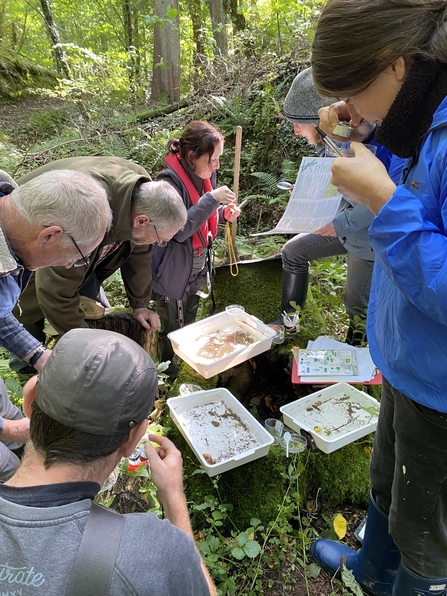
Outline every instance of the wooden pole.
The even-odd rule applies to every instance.
[[[235,149],[234,170],[234,174],[233,191],[236,196],[235,204],[237,205],[238,203],[239,177],[240,171],[241,145],[242,139],[242,127],[237,125],[236,132]],[[236,261],[238,258],[236,247],[236,239],[237,221],[231,223],[231,232],[232,240],[236,257]]]

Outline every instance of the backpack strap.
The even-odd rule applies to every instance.
[[[66,596],[107,596],[109,592],[112,576],[124,526],[124,515],[119,514],[114,511],[92,502],[91,507],[78,552],[69,580]]]

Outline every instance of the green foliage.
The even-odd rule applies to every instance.
[[[281,570],[287,559],[287,568],[280,579],[284,586],[292,587],[294,582],[290,575],[296,564],[300,565],[305,578],[312,577],[315,571],[307,561],[307,550],[311,539],[317,536],[306,517],[301,514],[302,490],[300,486],[300,478],[306,466],[298,454],[287,460],[282,452],[281,463],[277,465],[279,474],[277,482],[281,482],[281,495],[276,508],[266,523],[256,516],[252,517],[242,526],[235,522],[236,509],[231,503],[239,501],[229,501],[224,493],[223,482],[231,472],[211,480],[214,494],[207,494],[201,499],[195,500],[191,508],[195,515],[199,515],[200,529],[198,547],[215,581],[219,594],[232,596],[243,595],[257,596],[265,593],[264,569],[267,567]],[[272,469],[269,464],[267,476],[264,469],[264,481],[260,484],[261,479],[246,478],[245,492],[248,485],[252,496],[258,486],[266,499],[273,488],[268,484]],[[256,462],[243,466],[245,471]],[[188,474],[187,486],[193,479]]]

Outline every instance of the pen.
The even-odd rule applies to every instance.
[[[315,125],[316,131],[320,134],[324,141],[327,146],[337,155],[341,157],[344,157],[343,153],[337,146],[331,138],[318,127],[320,126]]]

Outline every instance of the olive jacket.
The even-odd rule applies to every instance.
[[[17,309],[13,312],[22,323],[34,323],[45,317],[61,335],[73,328],[88,327],[80,306],[79,289],[93,273],[101,283],[120,268],[126,292],[131,308],[142,308],[148,306],[151,296],[151,267],[152,245],[135,245],[131,240],[131,203],[132,193],[136,185],[151,180],[145,169],[135,163],[113,156],[102,157],[78,157],[59,160],[38,168],[20,179],[17,183],[22,184],[50,170],[67,169],[78,171],[91,176],[106,189],[113,215],[113,225],[98,247],[90,254],[88,267],[49,267],[35,272],[26,290],[22,293],[20,302],[21,314]],[[104,249],[116,242],[121,243],[119,247],[100,261]]]

